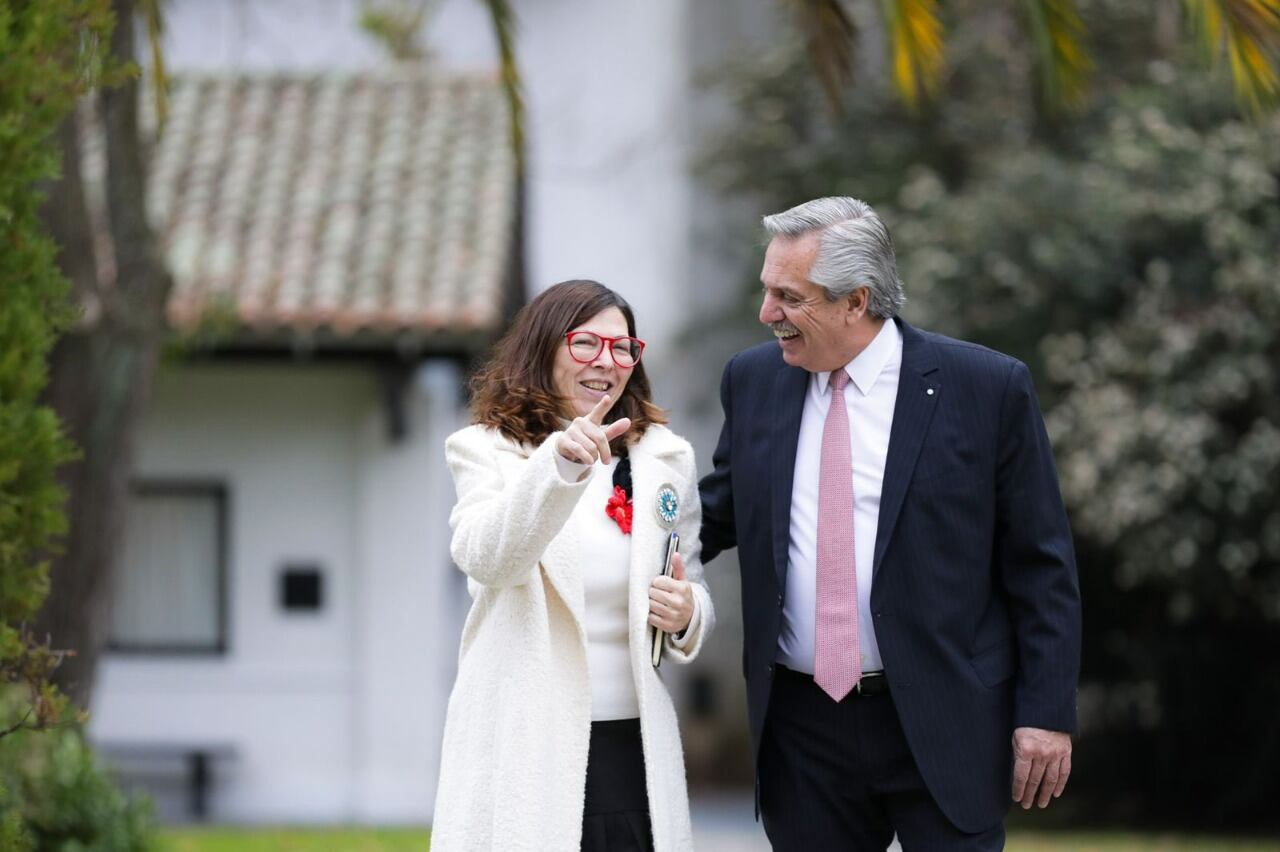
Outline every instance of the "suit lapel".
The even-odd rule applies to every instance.
[[[902,364],[883,479],[873,566],[873,581],[880,568],[886,548],[893,532],[924,438],[927,433],[937,402],[940,386],[937,361],[931,345],[924,336],[904,321],[896,320],[900,326],[903,337]]]
[[[802,369],[784,364],[776,374],[772,401],[774,417],[770,446],[772,450],[772,478],[768,489],[772,494],[773,558],[779,589],[785,588],[788,560],[790,521],[795,459],[809,373]]]

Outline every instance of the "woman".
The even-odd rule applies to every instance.
[[[664,658],[682,664],[694,659],[715,621],[697,556],[700,516],[693,451],[664,426],[663,412],[651,403],[632,311],[619,295],[594,281],[567,281],[547,289],[524,308],[472,383],[474,424],[450,436],[445,449],[459,499],[451,515],[453,561],[467,574],[473,601],[462,635],[458,674],[448,708],[431,850],[688,850],[692,844],[682,752],[674,707],[650,655],[653,628],[665,631]],[[660,576],[670,528],[681,535],[673,576]]]

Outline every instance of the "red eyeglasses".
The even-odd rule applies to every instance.
[[[640,361],[645,345],[645,341],[632,337],[607,337],[584,331],[571,331],[565,335],[571,357],[579,363],[590,363],[598,357],[603,347],[607,344],[614,363],[621,368],[632,368]]]

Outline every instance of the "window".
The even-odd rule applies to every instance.
[[[115,651],[147,653],[222,653],[226,651],[227,519],[226,487],[217,483],[146,482],[134,485],[130,497],[121,560],[118,569],[112,615],[110,648]]]

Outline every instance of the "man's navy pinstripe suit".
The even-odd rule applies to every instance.
[[[883,480],[870,596],[874,627],[898,718],[926,787],[948,820],[964,833],[981,832],[999,824],[1010,802],[1011,736],[1015,726],[1074,731],[1080,647],[1080,608],[1073,549],[1051,451],[1028,370],[1021,362],[985,348],[917,330],[897,319],[903,338],[902,365]],[[758,759],[774,675],[787,562],[793,470],[808,372],[786,364],[775,342],[736,354],[724,370],[721,393],[725,422],[713,460],[715,469],[701,482],[703,562],[736,545],[739,551],[745,636],[743,660],[753,744]]]

